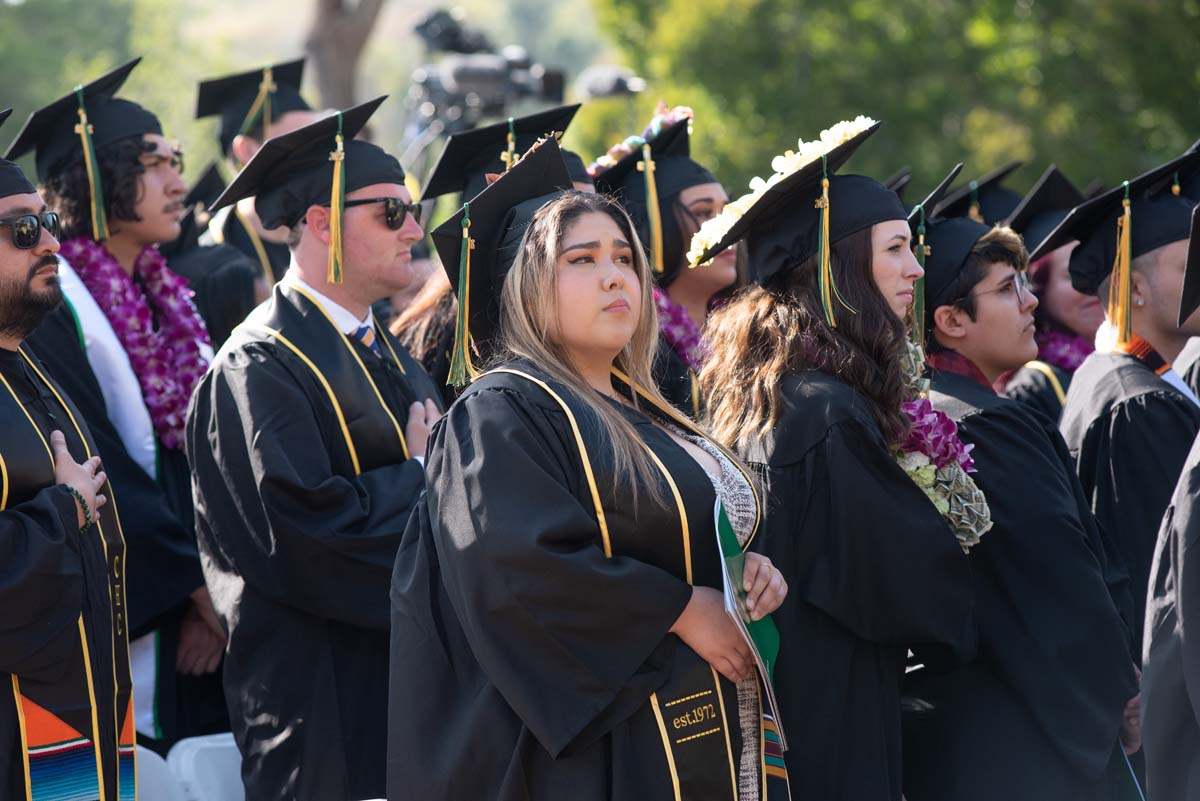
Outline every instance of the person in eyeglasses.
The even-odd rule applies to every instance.
[[[63,230],[61,282],[67,301],[30,337],[30,345],[77,403],[96,437],[108,472],[121,494],[129,551],[130,630],[139,738],[149,746],[164,752],[178,738],[228,730],[220,673],[225,639],[205,587],[193,530],[190,473],[183,450],[183,423],[189,397],[213,355],[208,334],[195,308],[187,283],[170,269],[157,246],[179,236],[184,193],[179,150],[166,139],[158,119],[149,109],[116,95],[139,60],[135,59],[33,112],[7,151],[12,158],[32,151],[49,206],[61,215]]]
[[[974,461],[974,478],[987,499],[994,527],[969,552],[979,646],[975,656],[962,665],[925,653],[922,667],[906,674],[905,694],[918,700],[904,714],[904,794],[909,801],[1014,799],[1062,801],[1102,798],[1132,780],[1117,740],[1131,753],[1137,749],[1137,681],[1128,628],[1118,611],[1128,584],[1124,572],[1111,572],[1097,525],[1085,499],[1056,423],[992,389],[997,377],[1028,362],[1037,352],[1034,321],[1038,301],[1026,282],[1028,255],[1017,232],[962,217],[934,221],[926,226],[925,297],[923,327],[931,372],[929,402],[954,422]]]
[[[0,796],[7,798],[63,798],[56,791],[67,783],[83,797],[132,798],[136,790],[133,760],[133,715],[124,578],[126,547],[112,494],[86,420],[23,341],[63,300],[58,278],[59,221],[17,165],[0,158],[0,432],[0,597],[0,677],[7,691],[0,693]],[[0,111],[1,126],[12,110]]]
[[[379,147],[356,138],[383,97],[266,142],[213,205],[218,210],[251,196],[268,231],[286,227],[292,262],[268,301],[256,309],[224,345],[197,390],[187,421],[188,452],[193,469],[199,543],[217,611],[230,634],[225,677],[232,727],[243,757],[242,774],[248,800],[373,798],[385,795],[390,576],[403,531],[425,483],[423,460],[430,429],[440,415],[438,387],[370,312],[371,303],[397,292],[412,279],[411,248],[424,235],[399,162]]]

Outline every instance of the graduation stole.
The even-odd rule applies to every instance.
[[[288,321],[289,310],[302,314],[282,293],[282,288],[277,288],[270,323],[247,321],[237,328],[263,332],[295,355],[309,368],[330,401],[356,476],[375,465],[394,463],[394,455],[388,452],[389,443],[397,442],[405,461],[411,457],[403,431],[391,409],[386,404],[375,381],[347,336],[342,333],[322,306],[307,290],[295,285],[287,287],[287,291],[296,293],[310,304],[329,326],[329,333],[309,319]],[[402,374],[406,374],[402,361],[376,318],[377,340],[383,343],[381,353],[387,354]],[[378,416],[370,403],[373,396],[388,425],[380,425]],[[361,430],[357,438],[352,433],[352,427]],[[332,351],[327,348],[332,341],[338,343]]]
[[[649,707],[661,742],[675,800],[703,798],[715,801],[737,801],[739,760],[732,750],[722,680],[714,669],[687,648],[677,652],[676,662],[665,684],[649,696]],[[527,372],[503,366],[484,374],[506,373],[522,377],[545,391],[564,412],[577,446],[606,557],[613,557],[612,541],[592,463],[576,415],[564,397],[543,380]],[[763,689],[759,686],[760,736],[759,748],[761,799],[791,798],[773,711],[762,709]],[[684,556],[683,577],[692,585],[690,526],[685,505],[673,476],[657,455],[647,447],[647,453],[666,481],[679,513]],[[683,429],[704,436],[687,417],[643,394],[624,373],[614,369],[612,374],[628,386],[631,392]],[[749,547],[761,519],[761,505],[756,491],[756,528],[743,547]],[[747,474],[746,478],[753,491],[754,485]]]
[[[53,682],[11,674],[11,685],[17,712],[27,801],[55,801],[68,798],[107,801],[134,801],[136,794],[136,763],[134,713],[125,614],[126,603],[124,575],[125,545],[111,484],[104,487],[110,510],[101,510],[94,528],[81,537],[99,537],[107,570],[107,594],[112,612],[110,632],[94,632],[95,641],[111,640],[114,698],[97,698],[87,626],[81,613],[76,625],[78,641],[70,662]],[[18,408],[29,426],[8,425],[3,442],[10,453],[47,453],[45,468],[7,463],[0,452],[0,510],[7,508],[16,488],[21,495],[32,495],[31,489],[55,485],[54,464],[49,442],[26,411],[6,378],[0,373],[0,405],[12,404],[4,419],[16,421]],[[52,393],[69,419],[70,427],[63,426],[65,436],[77,436],[89,459],[94,453],[69,404],[23,349],[19,352],[42,385]],[[97,711],[99,704],[112,704],[113,713],[125,712],[114,721],[118,730],[102,737]],[[106,740],[116,743],[117,753],[105,753],[101,745]],[[80,556],[84,559],[88,543],[80,542]]]

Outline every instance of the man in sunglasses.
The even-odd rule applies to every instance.
[[[234,733],[243,756],[242,771],[248,801],[373,798],[384,796],[391,570],[409,517],[424,486],[423,458],[430,428],[440,415],[434,383],[370,312],[371,304],[404,288],[412,279],[411,248],[424,235],[398,160],[375,145],[354,138],[382,101],[382,97],[266,142],[213,205],[216,210],[252,196],[264,227],[287,231],[292,263],[267,302],[254,311],[223,347],[194,396],[187,427],[197,506],[197,531],[215,606],[230,634],[225,676]]]
[[[993,526],[970,550],[979,651],[965,666],[927,655],[922,668],[907,675],[905,693],[926,703],[905,715],[905,791],[909,798],[1054,801],[1108,797],[1108,788],[1123,787],[1132,780],[1117,737],[1129,752],[1137,750],[1137,684],[1128,628],[1117,606],[1126,598],[1123,574],[1110,570],[1097,524],[1084,499],[1068,453],[1053,421],[992,390],[994,380],[1037,355],[1032,319],[1038,303],[1026,281],[1027,254],[1017,233],[962,217],[934,221],[926,229],[924,332],[932,369],[929,403],[956,423],[959,437],[972,448],[973,478],[986,497]]]
[[[108,472],[120,494],[130,552],[129,612],[138,732],[144,743],[163,752],[178,738],[228,730],[228,720],[219,670],[225,638],[205,588],[193,531],[190,472],[183,450],[183,424],[190,393],[211,360],[211,347],[185,281],[171,271],[156,246],[179,236],[184,187],[178,150],[164,136],[158,119],[148,109],[115,95],[136,65],[136,59],[35,111],[7,150],[13,158],[32,151],[48,204],[61,215],[63,228],[61,282],[68,303],[51,315],[31,338],[31,345],[79,406],[98,442]]]
[[[74,404],[23,342],[30,332],[63,301],[58,279],[59,222],[17,165],[0,158],[0,432],[0,609],[0,679],[8,690],[0,694],[0,796],[8,799],[54,797],[68,779],[83,780],[73,786],[88,797],[113,797],[134,783],[131,729],[133,712],[124,592],[125,547],[115,503],[88,427]],[[0,125],[11,111],[0,111]],[[63,769],[68,761],[75,774]]]

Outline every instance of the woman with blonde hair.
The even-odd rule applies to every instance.
[[[649,270],[627,216],[610,199],[560,189],[571,185],[553,139],[532,151],[433,234],[456,287],[461,311],[451,377],[476,377],[435,431],[428,450],[428,495],[398,554],[393,583],[389,797],[393,799],[680,799],[740,801],[788,798],[779,731],[750,642],[726,612],[722,589],[726,574],[746,588],[744,626],[761,638],[787,588],[767,558],[744,553],[760,523],[759,497],[740,463],[662,399],[649,373],[657,337]],[[769,666],[773,651],[765,643],[760,652]]]
[[[953,430],[914,423],[908,413],[917,366],[908,348],[904,320],[923,272],[913,255],[905,210],[897,195],[869,177],[834,173],[879,124],[862,118],[834,128],[775,162],[783,169],[732,205],[733,212],[702,228],[693,243],[692,260],[699,264],[734,241],[745,239],[753,285],[709,319],[711,355],[700,378],[712,431],[760,474],[767,503],[766,525],[756,547],[778,566],[792,590],[775,617],[781,640],[776,689],[790,747],[785,757],[796,797],[838,801],[898,801],[901,797],[901,684],[910,647],[920,656],[925,646],[966,653],[973,647],[972,600],[967,562],[947,514],[962,512],[964,499],[940,484],[956,468],[941,460],[962,454]],[[964,527],[977,537],[985,519]]]

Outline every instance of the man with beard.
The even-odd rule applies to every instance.
[[[206,329],[195,308],[186,282],[169,269],[156,246],[179,236],[185,186],[180,175],[182,154],[164,136],[156,116],[137,103],[115,96],[137,63],[135,59],[32,113],[7,152],[14,158],[32,151],[48,205],[61,215],[63,229],[61,282],[66,301],[31,338],[32,349],[76,402],[95,436],[110,476],[121,492],[131,557],[129,622],[139,735],[148,746],[164,752],[178,738],[229,730],[219,672],[225,637],[210,605],[192,529],[190,474],[182,446],[182,425],[191,391],[212,357]]]
[[[16,164],[0,159],[0,431],[0,586],[0,680],[13,691],[0,693],[0,796],[7,798],[60,798],[63,786],[76,790],[78,798],[134,799],[136,792],[133,733],[133,708],[125,606],[125,547],[116,505],[87,426],[76,408],[22,342],[31,330],[63,300],[58,281],[58,220]]]

